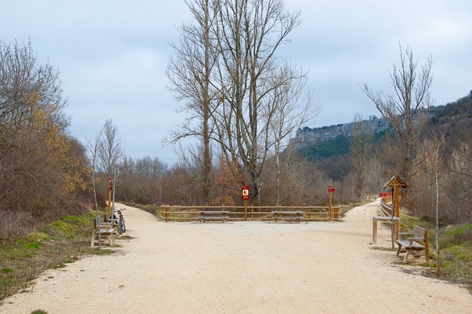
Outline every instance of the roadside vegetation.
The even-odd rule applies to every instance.
[[[439,250],[440,278],[450,280],[454,282],[466,285],[472,293],[472,224],[466,223],[464,224],[453,224],[441,226],[439,236]],[[429,263],[422,265],[428,267],[424,274],[430,276],[437,276],[438,262],[438,258],[436,242],[435,223],[430,219],[423,219],[401,212],[401,232],[407,232],[412,230],[415,225],[428,229],[429,250],[431,258]]]
[[[74,262],[84,255],[97,254],[107,254],[112,251],[108,249],[99,250],[90,246],[91,228],[91,222],[96,213],[87,212],[79,216],[69,215],[64,215],[57,220],[46,224],[39,230],[31,233],[26,236],[18,236],[0,240],[0,304],[3,299],[15,293],[26,291],[30,291],[34,289],[34,279],[45,270],[50,269],[62,268],[67,264]]]

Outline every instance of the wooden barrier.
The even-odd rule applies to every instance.
[[[332,217],[330,217],[329,206],[248,206],[245,213],[245,206],[193,206],[161,205],[161,211],[159,217],[165,221],[199,221],[199,212],[206,211],[224,211],[228,221],[243,221],[247,220],[256,221],[275,221],[274,212],[280,211],[289,212],[303,212],[299,215],[301,220],[306,221],[340,221],[340,206],[333,207]]]
[[[398,223],[400,220],[400,218],[395,217],[377,216],[373,216],[373,243],[376,244],[377,240],[377,222],[380,221],[385,221],[391,223],[393,219],[394,223]],[[397,234],[396,237],[398,237]]]
[[[383,198],[382,198],[380,202],[380,212],[381,216],[383,216],[390,217],[392,214],[391,201],[391,197],[390,200]]]
[[[380,204],[380,211],[379,209],[380,215],[378,216],[373,216],[373,243],[376,244],[377,240],[377,225],[378,221],[384,221],[390,223],[394,222],[394,239],[397,240],[398,238],[399,227],[400,219],[399,217],[392,217],[392,212],[393,210],[391,206],[385,202],[389,199],[382,198]],[[391,198],[390,196],[390,200],[391,202]]]

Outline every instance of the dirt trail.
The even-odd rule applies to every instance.
[[[130,207],[124,212],[130,240],[121,239],[116,242],[122,245],[118,254],[84,258],[60,270],[50,270],[38,279],[33,291],[11,296],[0,308],[0,313],[29,313],[39,308],[51,314],[63,313],[308,313],[471,313],[472,295],[463,288],[431,278],[408,274],[393,251],[375,249],[372,245],[372,218],[379,206],[377,202],[352,209],[340,223],[304,223],[298,224],[258,222],[198,223],[160,223],[149,213]],[[387,249],[391,246],[389,231],[379,226],[378,247]]]

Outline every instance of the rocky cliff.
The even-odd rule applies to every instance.
[[[317,143],[335,138],[338,136],[352,137],[352,130],[355,123],[351,121],[351,123],[342,124],[327,126],[316,128],[312,128],[306,127],[298,131],[296,136],[292,142],[292,145],[295,145],[295,149],[297,150],[307,146],[312,145]],[[370,131],[370,133],[378,133],[387,130],[391,128],[389,124],[382,118],[378,118],[373,116],[363,122],[367,123],[366,124],[366,129]]]

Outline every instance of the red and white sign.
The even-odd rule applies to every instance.
[[[335,192],[335,189],[330,185],[328,189],[328,192],[331,193]]]
[[[250,191],[248,186],[246,185],[245,184],[242,188],[242,200],[249,200],[249,191]]]

